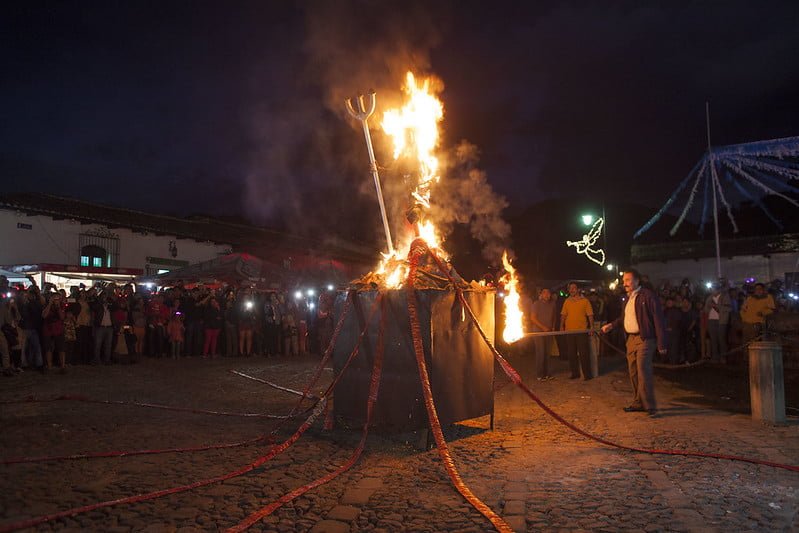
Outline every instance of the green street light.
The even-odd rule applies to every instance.
[[[586,226],[590,226],[594,221],[594,216],[589,214],[583,214],[581,218],[584,225]]]

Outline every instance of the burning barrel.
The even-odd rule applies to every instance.
[[[418,370],[412,342],[406,290],[386,290],[383,303],[366,326],[378,297],[377,291],[353,291],[353,309],[347,316],[333,353],[334,369],[337,375],[341,372],[362,331],[367,327],[359,352],[342,376],[334,396],[334,414],[337,420],[348,425],[362,425],[365,419],[368,393],[381,319],[384,323],[384,361],[380,389],[370,426],[385,432],[403,432],[427,428],[427,418]],[[491,414],[493,410],[494,358],[473,323],[464,312],[454,290],[416,289],[417,306],[426,363],[429,371],[433,396],[441,423],[447,424]],[[492,337],[494,329],[494,290],[464,290],[464,296],[485,331]],[[336,298],[335,313],[340,317],[348,294],[340,293]]]

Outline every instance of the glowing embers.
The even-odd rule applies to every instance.
[[[507,250],[502,256],[503,266],[506,271],[501,280],[504,285],[506,294],[503,299],[504,307],[504,320],[505,324],[503,332],[503,340],[509,344],[517,341],[522,338],[524,334],[523,319],[523,312],[521,308],[520,295],[518,289],[518,279],[515,268],[511,264],[508,258]]]
[[[566,241],[567,246],[575,247],[577,254],[583,254],[591,261],[601,266],[605,263],[605,253],[603,249],[594,247],[601,235],[604,225],[604,218],[598,218],[594,223],[590,230],[587,234],[583,235],[582,240],[578,241]]]
[[[401,287],[408,274],[408,266],[407,262],[399,257],[399,254],[395,253],[394,255],[385,254],[376,271],[377,278],[374,282],[379,286],[385,286],[386,288],[393,289]]]

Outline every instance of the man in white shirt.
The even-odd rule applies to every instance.
[[[654,374],[653,367],[655,350],[662,354],[666,353],[666,345],[665,321],[658,297],[649,289],[640,286],[641,275],[635,270],[629,269],[623,273],[623,284],[629,298],[622,310],[622,316],[602,327],[602,332],[607,333],[615,327],[623,326],[627,336],[627,358],[629,374],[633,391],[633,403],[623,409],[627,412],[647,411],[651,417],[658,417],[654,388]]]
[[[710,340],[711,354],[711,359],[715,362],[725,362],[721,359],[725,356],[728,348],[727,343],[727,331],[732,305],[725,281],[723,279],[713,285],[713,292],[706,298],[704,310],[708,315],[708,335]]]

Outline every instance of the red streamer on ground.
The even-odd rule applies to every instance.
[[[456,291],[458,298],[484,341],[492,352],[495,358],[509,379],[520,388],[549,415],[558,422],[575,432],[587,438],[608,446],[629,451],[651,454],[698,457],[721,459],[755,464],[799,472],[799,466],[790,465],[741,456],[680,450],[672,450],[650,449],[624,445],[603,438],[592,434],[576,426],[562,417],[547,405],[524,384],[519,374],[496,349],[486,335],[466,300],[461,289],[450,275],[444,264],[436,255],[431,253],[439,268],[446,274]]]
[[[142,402],[117,400],[103,400],[93,399],[83,395],[61,395],[50,398],[39,398],[32,396],[17,400],[7,400],[0,403],[9,404],[34,403],[46,403],[58,401],[74,401],[88,403],[111,405],[125,405],[175,411],[222,416],[254,418],[284,419],[290,417],[285,415],[276,415],[264,413],[242,413],[210,410],[186,407],[174,406]]]
[[[168,453],[173,453],[192,452],[241,447],[259,443],[265,441],[270,440],[270,435],[260,435],[260,436],[240,442],[172,448],[160,449],[151,449],[127,451],[94,452],[54,456],[19,457],[0,460],[0,464],[6,465],[26,463],[48,462],[70,460],[121,457],[144,455],[152,455]]]
[[[436,257],[422,239],[417,239],[412,243],[409,255],[410,266],[406,284],[407,300],[413,345],[420,377],[430,427],[441,459],[453,485],[460,494],[479,512],[488,519],[498,531],[512,533],[513,529],[476,496],[471,491],[463,481],[455,466],[444,437],[434,402],[425,359],[417,308],[414,283],[420,258],[427,253]]]
[[[354,452],[346,462],[334,471],[311,482],[295,489],[250,515],[237,525],[226,530],[227,533],[239,533],[246,530],[254,524],[270,515],[284,505],[309,491],[334,479],[351,468],[359,459],[364,449],[368,435],[368,428],[370,423],[374,405],[378,396],[384,353],[384,336],[386,315],[382,301],[382,294],[377,298],[381,303],[381,315],[377,340],[375,359],[371,376],[366,415],[361,438]]]

